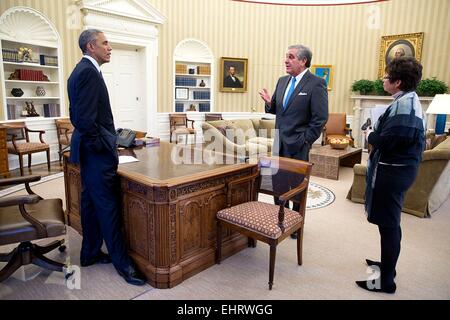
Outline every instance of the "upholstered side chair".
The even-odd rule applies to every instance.
[[[47,157],[47,161],[48,171],[50,171],[50,148],[48,144],[43,140],[44,130],[32,130],[28,128],[24,122],[16,122],[12,123],[4,124],[7,129],[8,153],[18,155],[19,159],[20,172],[22,176],[24,175],[23,166],[23,155],[28,155],[28,168],[31,168],[32,156],[33,153],[46,152]],[[31,142],[30,140],[29,133],[39,133],[39,142]]]
[[[354,146],[354,140],[352,136],[352,130],[346,124],[346,113],[329,113],[328,120],[324,127],[322,137],[322,145],[329,144],[331,139],[336,138],[340,139],[344,138],[349,141],[349,145]]]
[[[57,132],[58,143],[59,147],[59,161],[61,162],[62,159],[63,149],[69,146],[70,146],[71,138],[74,128],[69,118],[61,118],[59,119],[55,119],[55,123]]]
[[[194,142],[196,139],[196,132],[194,128],[194,120],[187,119],[187,115],[184,113],[173,113],[169,115],[170,131],[170,142],[172,142],[172,137],[175,136],[175,143],[178,143],[178,135],[185,135],[185,142],[187,142],[188,135],[194,135]],[[188,122],[191,122],[191,127],[189,127]]]
[[[227,228],[249,237],[249,246],[255,246],[257,240],[267,243],[270,247],[269,280],[269,287],[271,291],[273,284],[276,254],[277,245],[293,233],[297,233],[297,264],[302,266],[303,226],[304,226],[306,201],[310,174],[312,166],[310,163],[298,160],[280,157],[269,157],[259,159],[259,171],[251,176],[229,182],[227,191],[228,207],[217,212],[217,242],[216,263],[221,264],[222,228]],[[279,197],[280,204],[278,205],[257,201],[255,196],[254,201],[233,205],[231,195],[232,189],[252,180],[257,192]],[[291,201],[301,204],[298,212],[288,209],[284,206],[287,201]],[[255,190],[248,190],[252,195]]]

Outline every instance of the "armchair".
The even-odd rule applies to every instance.
[[[55,119],[55,122],[59,147],[59,161],[61,162],[62,158],[63,148],[70,146],[71,138],[74,128],[69,118],[64,118],[60,119]]]
[[[354,144],[354,140],[352,136],[352,130],[346,126],[346,113],[329,113],[328,120],[323,129],[322,140],[322,145],[329,144],[331,139],[335,138],[340,139],[344,138],[348,140],[350,145],[353,146]]]
[[[175,135],[175,142],[178,143],[178,135],[180,134],[185,136],[186,143],[187,141],[187,136],[193,134],[194,136],[194,142],[196,139],[196,132],[194,128],[194,120],[191,120],[187,119],[187,115],[184,113],[176,113],[172,114],[169,114],[170,132],[170,142],[172,142],[172,136]],[[188,127],[188,122],[191,122],[191,128]]]
[[[14,123],[4,124],[7,130],[8,152],[9,153],[18,155],[19,157],[20,172],[22,177],[24,175],[23,166],[23,155],[28,155],[28,168],[31,168],[32,156],[33,153],[42,152],[46,152],[47,157],[47,161],[48,171],[50,171],[50,149],[49,145],[44,142],[43,137],[46,131],[40,130],[32,130],[27,128],[25,122],[16,122]],[[29,135],[30,131],[32,133],[39,133],[39,138],[40,142],[30,142]],[[19,141],[24,140],[24,143]]]
[[[61,199],[43,199],[31,190],[29,184],[36,181],[40,180],[41,176],[31,175],[32,176],[14,178],[0,179],[0,186],[16,185],[24,183],[29,195],[12,196],[0,198],[0,246],[21,242],[12,252],[6,254],[4,253],[0,254],[0,261],[7,262],[6,266],[0,271],[0,282],[5,280],[23,265],[34,264],[50,270],[62,272],[64,271],[65,264],[51,260],[43,255],[59,247],[60,252],[65,252],[64,239],[56,240],[45,246],[40,246],[30,241],[65,235],[66,231],[64,213]]]
[[[297,264],[302,265],[302,253],[303,231],[305,216],[305,209],[309,180],[312,164],[298,160],[280,157],[272,157],[270,158],[261,158],[259,163],[260,171],[251,176],[229,182],[227,188],[227,198],[228,208],[221,210],[217,213],[217,248],[216,263],[220,265],[221,259],[222,233],[222,227],[228,228],[249,237],[249,245],[255,246],[257,239],[270,245],[269,284],[269,290],[272,290],[277,245],[292,233],[297,232]],[[280,204],[278,205],[255,201],[248,202],[232,206],[231,190],[251,180],[257,181],[251,185],[259,187],[244,191],[254,195],[256,201],[256,191],[279,197]],[[290,200],[300,204],[299,213],[284,207],[285,202]]]

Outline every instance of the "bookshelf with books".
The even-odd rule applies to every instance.
[[[6,120],[24,120],[30,117],[38,117],[49,118],[62,116],[64,112],[63,85],[59,46],[47,43],[43,44],[29,39],[26,41],[14,41],[10,39],[1,39],[0,44],[1,53],[0,60],[1,64],[0,68],[1,82],[3,93],[4,116]]]
[[[211,104],[212,100],[211,93],[212,82],[211,77],[211,63],[203,62],[183,61],[179,60],[175,61],[174,90],[174,111],[177,112],[196,111],[203,112],[208,112],[212,111]]]

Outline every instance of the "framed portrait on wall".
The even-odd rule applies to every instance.
[[[415,33],[398,35],[383,36],[381,40],[380,54],[379,59],[379,63],[378,78],[382,78],[384,75],[386,66],[390,61],[396,57],[407,56],[414,57],[417,61],[421,62],[422,46],[424,33],[423,32],[419,33]]]
[[[234,58],[222,57],[220,61],[220,68],[221,72],[220,77],[220,83],[219,90],[222,92],[247,92],[247,71],[248,59],[244,58]]]
[[[332,65],[312,65],[310,69],[312,73],[319,77],[324,79],[326,82],[328,92],[332,90],[332,80],[333,74]]]

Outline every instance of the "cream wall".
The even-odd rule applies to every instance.
[[[158,68],[158,112],[173,112],[173,50],[182,39],[195,38],[207,44],[214,53],[216,67],[221,57],[248,58],[248,91],[244,93],[223,93],[218,91],[218,84],[215,85],[215,111],[228,112],[249,111],[252,105],[262,112],[264,108],[257,91],[264,87],[273,92],[278,77],[284,74],[283,61],[286,48],[289,44],[303,43],[313,50],[313,64],[332,64],[334,69],[333,90],[329,92],[330,110],[353,114],[350,87],[353,81],[360,78],[377,79],[380,38],[385,35],[424,32],[422,63],[424,67],[424,77],[436,77],[450,85],[450,69],[449,65],[450,39],[450,0],[396,0],[371,4],[324,7],[303,7],[254,4],[222,0],[146,0],[166,17],[166,23],[160,27]],[[66,26],[66,8],[74,1],[70,0],[0,0],[0,13],[13,6],[23,5],[38,9],[52,21],[63,39],[64,69],[67,78],[80,56],[76,41],[80,30],[69,30]],[[367,26],[372,8],[380,8],[380,27],[372,30]],[[216,69],[216,77],[221,74]]]

